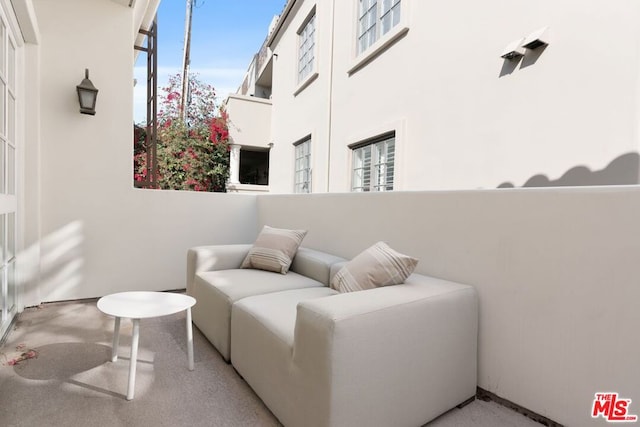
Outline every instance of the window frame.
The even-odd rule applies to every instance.
[[[313,182],[312,177],[312,169],[311,156],[312,158],[311,146],[312,136],[309,135],[292,144],[294,145],[294,194],[306,194],[312,192],[312,186]],[[302,172],[307,179],[297,180]],[[299,169],[299,161],[302,166]],[[303,151],[300,156],[299,151]]]
[[[298,49],[297,72],[297,83],[299,84],[306,80],[315,71],[316,35],[316,10],[314,6],[311,11],[300,27],[297,32]],[[303,51],[302,50],[305,45],[309,43],[310,41],[310,46]],[[313,28],[310,34],[307,31],[312,24]],[[307,60],[303,62],[303,58],[307,58]]]
[[[9,1],[0,1],[0,8],[0,125],[0,303],[0,342],[6,337],[18,313],[22,308],[21,278],[17,274],[17,255],[21,249],[19,236],[22,230],[21,211],[21,203],[24,193],[20,173],[23,169],[24,139],[25,112],[23,106],[25,101],[24,78],[26,67],[24,54],[25,44],[14,12]]]
[[[380,38],[387,34],[390,30],[400,23],[400,19],[402,15],[402,0],[382,0],[382,2],[379,21],[381,26],[380,31]],[[391,25],[385,31],[385,19],[388,15],[391,21]],[[389,7],[385,12],[385,3],[389,3]],[[396,12],[399,12],[400,16],[395,20]],[[399,8],[396,10],[394,9]]]
[[[409,30],[410,16],[411,0],[358,0],[354,2],[354,23],[352,41],[353,39],[353,52],[352,61],[347,71],[347,75],[351,75],[367,64],[406,35]],[[360,26],[361,10],[360,6],[362,1],[376,1],[376,23],[375,27],[376,35],[375,40],[368,44],[364,49],[360,50]],[[391,26],[388,30],[382,34],[383,18],[388,15],[382,13],[385,2],[390,2],[391,6],[389,12],[395,7],[400,7],[400,12],[396,23]],[[394,20],[392,15],[391,20]]]
[[[358,55],[366,51],[379,38],[378,31],[378,16],[381,0],[357,0],[357,28],[356,47]],[[366,46],[362,47],[362,41],[366,41]],[[362,5],[366,3],[366,7]]]
[[[318,44],[317,31],[318,27],[317,22],[316,6],[314,5],[309,12],[296,32],[297,40],[297,50],[296,73],[296,85],[293,94],[294,97],[299,95],[304,89],[317,79],[318,75],[318,60],[317,56],[318,48]],[[308,24],[313,21],[313,27],[314,25],[313,38],[313,42],[311,52],[313,54],[312,61],[312,66],[304,76],[300,76],[300,60],[301,36],[307,27]]]
[[[351,173],[351,179],[350,192],[364,192],[393,191],[396,185],[396,176],[395,172],[396,158],[396,132],[392,131],[350,146],[352,158],[350,171]],[[368,149],[368,167],[366,160],[367,156],[361,157],[358,153],[366,153]],[[363,159],[361,164],[357,165],[359,158]],[[389,169],[391,169],[391,178],[389,181]],[[361,176],[358,176],[358,171],[362,171]],[[391,144],[391,155],[389,148]],[[385,162],[380,160],[385,158]],[[380,147],[384,147],[383,151]]]

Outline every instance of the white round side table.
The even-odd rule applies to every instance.
[[[98,299],[97,306],[101,312],[115,317],[115,323],[112,350],[112,362],[116,362],[118,354],[120,322],[121,318],[132,318],[133,327],[128,384],[126,399],[131,401],[134,396],[139,333],[139,319],[170,315],[185,310],[187,314],[186,324],[187,340],[188,366],[189,370],[194,370],[193,349],[193,338],[191,312],[191,307],[197,302],[193,297],[182,294],[163,292],[140,291],[115,293]]]

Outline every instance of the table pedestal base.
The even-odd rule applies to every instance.
[[[129,373],[126,399],[131,400],[134,398],[137,361],[139,338],[139,319],[134,318],[132,321],[133,326],[131,347]],[[187,345],[188,368],[191,372],[194,370],[193,334],[192,327],[191,307],[186,309],[186,323]],[[111,361],[116,362],[118,357],[119,339],[120,326],[121,318],[116,316],[115,321]]]

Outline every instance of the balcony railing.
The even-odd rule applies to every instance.
[[[249,78],[248,74],[246,74],[241,86],[240,94],[242,95],[246,95],[248,91],[249,83]]]
[[[255,70],[255,74],[256,78],[257,78],[262,68],[269,58],[269,50],[267,45],[268,37],[264,41],[259,51],[258,51]]]

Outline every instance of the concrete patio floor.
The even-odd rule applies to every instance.
[[[113,319],[97,311],[95,300],[48,304],[23,311],[0,351],[0,426],[27,426],[40,424],[73,426],[84,425],[89,418],[104,426],[199,425],[206,426],[281,425],[249,387],[223,359],[198,330],[194,328],[195,372],[187,371],[184,338],[184,313],[156,319],[142,319],[140,326],[140,347],[135,399],[130,402],[125,400],[131,327],[130,322],[122,321],[120,359],[117,363],[109,363]],[[477,399],[460,409],[455,408],[427,424],[431,427],[533,427],[542,425],[495,402]],[[10,361],[27,357],[15,365]]]

